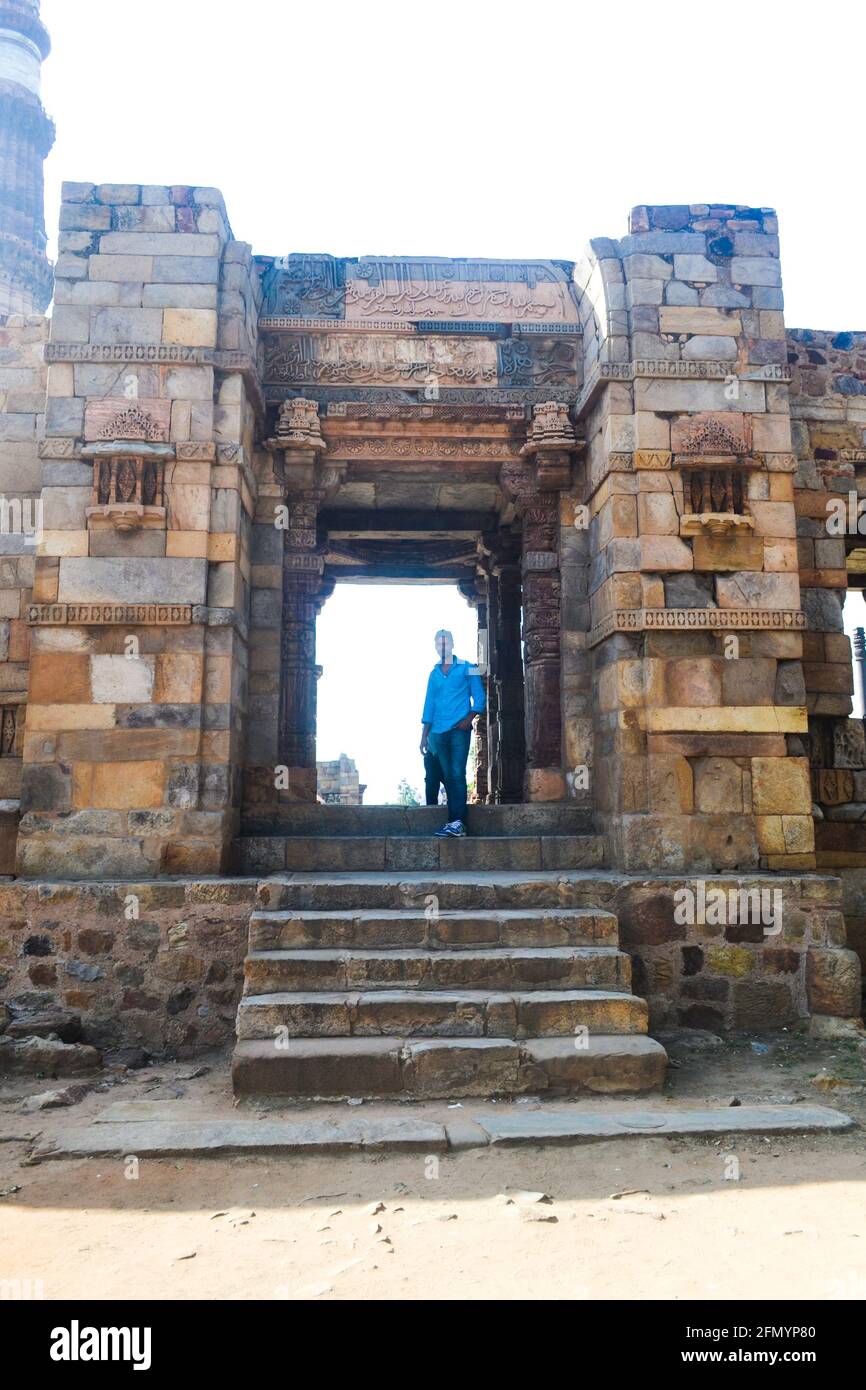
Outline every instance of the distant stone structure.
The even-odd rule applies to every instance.
[[[142,1028],[186,1044],[219,1033],[213,1016],[235,1005],[242,952],[209,974],[206,948],[177,963],[172,912],[207,938],[220,885],[178,902],[154,880],[302,870],[599,870],[593,902],[618,913],[637,987],[657,1018],[713,1027],[857,1016],[860,964],[844,943],[841,874],[851,940],[866,953],[866,751],[862,721],[851,719],[852,659],[841,616],[844,593],[866,577],[866,334],[789,330],[784,322],[777,220],[772,210],[723,203],[635,207],[622,239],[593,239],[579,261],[257,255],[233,234],[221,193],[212,187],[65,183],[51,320],[31,315],[49,296],[41,217],[41,165],[52,132],[38,99],[38,63],[48,50],[36,3],[0,3],[3,122],[0,273],[8,313],[0,330],[0,488],[6,508],[0,550],[0,871],[22,876],[0,892],[0,916],[17,924],[9,988],[53,991],[92,1010],[131,1010]],[[450,846],[419,837],[438,812],[362,807],[362,816],[315,804],[318,796],[360,806],[362,789],[350,758],[332,773],[316,763],[316,617],[338,581],[455,582],[479,614],[489,703],[479,732],[476,825],[494,832]],[[101,921],[82,914],[70,961],[58,963],[35,883],[62,879],[138,885],[135,895],[165,905],[156,984],[143,922],[114,946]],[[786,901],[785,929],[673,917],[672,894],[707,878],[776,885]],[[207,1026],[164,1023],[166,1002],[183,979],[185,1008],[211,1010]],[[117,951],[128,985],[106,970]]]
[[[0,7],[0,314],[44,312],[51,298],[52,276],[46,253],[43,164],[54,143],[54,125],[45,112],[40,99],[41,65],[50,51],[50,39],[39,15],[39,0],[2,0]]]
[[[338,759],[317,762],[317,788],[318,800],[325,804],[350,805],[362,805],[366,784],[360,784],[358,771],[354,759],[349,758],[345,753],[341,753]]]

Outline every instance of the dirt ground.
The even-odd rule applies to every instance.
[[[120,1101],[140,1103],[154,1118],[234,1115],[225,1056],[112,1075],[75,1107],[26,1113],[25,1098],[65,1082],[17,1081],[0,1090],[0,1281],[28,1281],[45,1299],[578,1299],[866,1299],[866,1048],[855,1041],[819,1042],[785,1034],[761,1039],[739,1037],[711,1047],[697,1034],[668,1045],[673,1063],[664,1092],[650,1102],[659,1108],[796,1101],[833,1106],[857,1118],[861,1127],[837,1136],[722,1139],[634,1138],[580,1146],[422,1154],[141,1160],[136,1177],[119,1158],[27,1163],[30,1147]],[[442,1101],[413,1109],[432,1118],[479,1115],[486,1105],[465,1100],[458,1109]],[[574,1102],[593,1110],[647,1106],[647,1100],[620,1098]],[[541,1105],[527,1097],[504,1105]],[[822,1074],[838,1084],[814,1084]]]

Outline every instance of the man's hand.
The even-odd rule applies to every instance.
[[[466,730],[471,728],[475,717],[475,713],[471,713],[462,720],[458,722],[455,728],[462,730]]]
[[[420,744],[420,751],[422,755],[426,755],[428,748],[428,739],[426,735],[423,735]]]

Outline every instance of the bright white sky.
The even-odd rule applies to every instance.
[[[794,327],[866,329],[866,283],[858,262],[866,213],[856,110],[863,79],[864,6],[842,0],[824,10],[766,0],[730,0],[722,7],[681,0],[617,4],[438,0],[434,6],[369,0],[363,5],[250,0],[150,0],[131,7],[114,0],[41,0],[55,49],[44,67],[44,100],[58,127],[57,144],[47,163],[48,230],[56,228],[60,180],[206,184],[222,188],[236,236],[263,253],[311,252],[577,258],[589,237],[622,236],[632,204],[722,200],[776,207],[780,215],[787,322]]]
[[[41,0],[54,51],[43,69],[43,100],[58,126],[57,143],[46,165],[46,216],[53,255],[61,180],[217,185],[223,191],[235,234],[261,253],[405,254],[576,259],[590,236],[623,236],[632,204],[728,201],[776,207],[780,216],[787,323],[797,327],[866,329],[866,280],[859,272],[866,185],[860,174],[856,110],[862,83],[864,8],[841,0],[829,9],[733,0],[720,8],[685,0],[617,4],[439,0],[434,7],[370,0],[366,4],[288,4],[278,0],[155,0],[131,8],[114,0]],[[320,624],[320,757],[355,756],[371,801],[393,797],[401,775],[421,786],[420,708],[437,626],[452,628],[460,655],[475,654],[475,616],[453,588],[342,587],[326,605]],[[354,691],[353,719],[346,719],[345,691]],[[855,600],[846,604],[846,626],[854,623]]]
[[[477,615],[454,585],[339,584],[323,609],[317,624],[317,661],[324,667],[318,688],[318,759],[332,759],[344,752],[355,759],[362,784],[366,782],[365,804],[396,800],[398,782],[404,776],[423,800],[423,760],[419,751],[422,710],[428,675],[437,660],[433,635],[442,627],[452,632],[457,656],[474,661],[477,656]]]

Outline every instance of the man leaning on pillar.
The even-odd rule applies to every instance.
[[[434,643],[440,659],[429,675],[422,717],[423,728],[420,748],[423,756],[431,752],[438,758],[446,790],[448,807],[448,823],[435,833],[437,837],[461,837],[466,835],[467,782],[466,768],[474,718],[485,711],[485,693],[483,684],[472,664],[453,655],[453,635],[445,629],[436,632]]]

